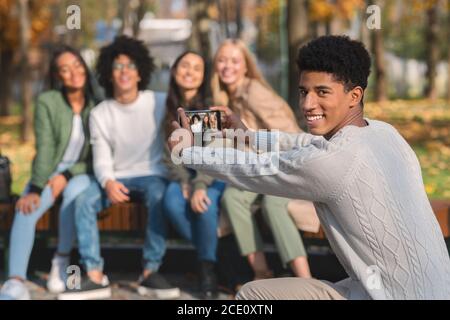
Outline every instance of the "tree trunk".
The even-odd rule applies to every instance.
[[[210,47],[209,34],[209,25],[210,23],[208,13],[209,0],[189,0],[189,16],[192,22],[192,34],[189,40],[189,48],[203,54],[208,61],[212,59],[212,55]]]
[[[375,89],[374,99],[378,102],[382,102],[387,100],[387,92],[385,62],[384,58],[385,54],[384,49],[384,40],[382,30],[375,30],[371,30],[371,46],[372,52],[374,56],[375,68]],[[381,1],[373,0],[374,1],[369,1],[369,5],[376,5],[380,6],[383,4],[379,2]]]
[[[221,28],[223,34],[224,34],[226,38],[230,38],[231,36],[229,24],[230,19],[229,14],[229,2],[226,0],[216,0],[216,4],[219,11],[219,21]],[[194,0],[192,0],[192,2],[197,2]]]
[[[236,19],[236,25],[237,29],[236,30],[236,36],[237,38],[241,38],[241,34],[243,30],[242,15],[242,11],[243,1],[237,0],[235,0]]]
[[[447,98],[450,102],[450,0],[447,0],[447,21],[448,25],[447,30],[447,38],[448,38],[447,42],[448,46],[447,59]]]
[[[287,2],[287,23],[288,35],[289,57],[289,96],[288,103],[293,109],[300,121],[300,125],[304,128],[306,128],[303,117],[300,116],[300,111],[298,107],[298,92],[299,76],[296,62],[299,48],[308,41],[309,37],[308,28],[307,1],[305,0],[291,0]]]
[[[386,72],[385,68],[384,49],[384,44],[382,30],[372,30],[371,41],[372,39],[372,51],[374,55],[375,65],[375,101],[382,102],[387,100]]]
[[[289,98],[289,50],[287,30],[286,26],[287,24],[287,7],[286,0],[279,0],[279,26],[280,48],[280,62],[281,66],[280,81],[280,89],[279,93],[283,99],[288,100]]]
[[[30,19],[28,10],[29,0],[19,0],[18,3],[19,8],[20,30],[20,78],[22,93],[22,113],[21,138],[22,142],[30,141],[32,134],[32,112],[31,108],[32,100],[32,89],[30,79],[30,66],[28,58],[30,35]]]
[[[79,47],[81,38],[80,37],[80,30],[75,29],[73,30],[66,30],[63,40],[65,44],[75,48]],[[62,8],[62,9],[65,13],[66,8],[74,3],[74,1],[72,0],[67,0],[63,3]],[[81,15],[83,15],[83,8],[81,2],[82,1],[79,1],[75,3],[80,6],[81,6]],[[83,16],[80,18],[83,19]]]
[[[12,68],[13,51],[6,49],[0,52],[0,65],[1,75],[3,80],[0,83],[0,116],[9,116],[11,113],[11,87],[13,75]]]
[[[369,31],[372,31],[367,28],[366,21],[367,17],[366,12],[367,7],[371,4],[370,1],[372,0],[365,0],[364,4],[363,4],[359,13],[361,21],[360,22],[360,28],[359,32],[360,34],[360,38],[359,40],[364,44],[366,48],[370,48],[370,36],[371,32]]]
[[[131,37],[137,37],[139,33],[139,24],[143,17],[145,13],[145,1],[143,0],[128,1],[118,0],[118,16],[121,18],[122,22],[120,33],[127,35]]]
[[[437,97],[436,79],[437,71],[436,71],[439,58],[438,35],[439,30],[438,19],[438,5],[437,0],[430,9],[427,10],[427,22],[426,40],[425,38],[427,49],[427,70],[426,74],[427,80],[427,86],[425,90],[425,94],[428,99],[435,100]]]
[[[118,0],[118,16],[122,22],[119,33],[122,34],[132,37],[133,35],[133,28],[132,21],[130,18],[131,14],[130,1],[126,0]]]
[[[145,14],[146,9],[145,6],[145,0],[139,0],[139,3],[136,9],[135,10],[135,16],[134,14],[135,19],[133,21],[133,32],[134,36],[139,37],[140,23],[143,18]]]
[[[257,33],[256,44],[256,55],[259,56],[263,56],[264,54],[264,47],[265,41],[264,43],[265,38],[263,30],[264,30],[264,26],[266,25],[267,16],[265,15],[258,14],[256,17],[255,24],[258,31]],[[264,0],[257,0],[256,6],[260,9],[263,4]]]
[[[128,29],[128,10],[129,6],[128,5],[128,1],[117,0],[118,2],[118,16],[121,20],[122,23],[120,29],[119,33],[122,34],[126,33]]]

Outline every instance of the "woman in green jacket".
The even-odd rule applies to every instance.
[[[87,174],[91,171],[91,156],[89,140],[88,123],[89,113],[95,104],[87,66],[78,52],[70,47],[64,46],[55,51],[51,60],[49,76],[51,89],[38,96],[35,110],[34,125],[36,144],[36,154],[32,165],[31,180],[16,205],[16,212],[10,236],[9,279],[3,286],[0,292],[0,299],[29,299],[30,295],[24,283],[26,276],[28,264],[34,241],[36,223],[47,210],[52,207],[56,199],[61,195],[63,199],[59,214],[59,232],[58,249],[52,261],[52,266],[47,284],[50,291],[60,292],[65,290],[65,277],[75,234],[73,207],[75,198],[89,186],[90,179]]]

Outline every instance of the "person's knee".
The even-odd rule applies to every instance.
[[[236,299],[241,300],[296,300],[307,300],[316,299],[319,291],[315,282],[310,279],[294,278],[276,278],[272,279],[259,280],[248,283],[241,288],[236,297]]]
[[[214,219],[218,220],[220,208],[220,204],[219,203],[220,199],[219,196],[213,194],[207,193],[207,195],[211,202],[208,204],[207,209],[202,215],[204,215],[206,219]]]
[[[76,208],[75,213],[75,217],[79,217],[85,215],[90,215],[93,211],[96,215],[96,209],[97,205],[101,200],[102,195],[100,189],[97,187],[92,185],[89,187],[79,195],[77,197],[75,200],[75,206]]]
[[[163,197],[163,206],[165,210],[169,213],[172,213],[181,209],[185,203],[181,190],[181,188],[171,183],[165,191]]]
[[[80,175],[72,178],[68,183],[66,187],[63,192],[63,198],[72,197],[73,197],[82,193],[90,187],[92,182],[89,177],[90,176],[84,175]]]
[[[227,188],[224,192],[221,199],[221,203],[222,207],[227,208],[228,208],[233,205],[233,203],[239,202],[243,201],[244,197],[243,196],[243,191],[235,188]]]
[[[151,203],[161,203],[163,202],[166,189],[166,186],[163,184],[156,184],[158,185],[153,185],[145,190],[144,193],[146,201],[146,202]]]
[[[262,198],[261,205],[262,209],[268,214],[279,214],[279,212],[286,212],[287,214],[287,205],[289,200],[284,198],[273,197],[269,196],[265,196]]]
[[[15,216],[14,222],[15,224],[26,225],[36,225],[39,218],[35,211],[28,214],[26,214],[20,211],[16,211]]]
[[[218,211],[217,207],[214,209],[210,207],[207,208],[209,209],[202,213],[194,213],[195,215],[195,219],[203,225],[207,225],[212,227],[213,228],[217,228],[218,220]]]
[[[172,197],[165,195],[162,202],[163,204],[163,211],[166,216],[167,217],[171,220],[176,220],[176,218],[184,213],[185,207],[180,201],[178,201]]]
[[[238,300],[260,300],[264,299],[263,291],[264,293],[263,284],[264,280],[261,280],[257,281],[252,281],[247,283],[240,289],[236,295],[235,299]]]

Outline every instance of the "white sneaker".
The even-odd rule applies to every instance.
[[[0,291],[0,300],[30,300],[30,296],[29,291],[24,282],[16,279],[8,279],[4,284]]]
[[[67,275],[66,271],[69,264],[69,257],[66,257],[55,255],[52,261],[52,265],[47,282],[47,286],[48,290],[52,293],[60,293],[65,291],[66,287]]]

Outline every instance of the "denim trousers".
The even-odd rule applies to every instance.
[[[125,178],[117,179],[117,181],[125,185],[131,194],[138,195],[145,205],[148,211],[143,252],[143,268],[149,270],[156,272],[159,268],[166,250],[166,239],[167,227],[163,212],[162,202],[167,183],[165,178],[157,176],[140,176],[142,177]],[[103,272],[104,262],[100,252],[100,243],[99,232],[97,224],[97,214],[104,209],[112,205],[107,198],[105,192],[96,180],[92,179],[90,186],[80,195],[76,199],[75,219],[81,263],[87,271],[97,270]]]
[[[214,181],[207,189],[207,195],[211,202],[206,212],[202,213],[196,213],[192,211],[189,201],[184,198],[182,192],[180,182],[171,182],[168,187],[164,199],[164,210],[168,219],[182,237],[192,242],[196,248],[199,260],[216,261],[216,254],[218,239],[217,233],[220,201],[221,196],[225,187],[225,183],[218,181]]]
[[[39,207],[29,214],[25,214],[19,211],[16,211],[10,235],[9,260],[9,277],[19,277],[25,280],[30,256],[34,242],[36,224],[45,212],[53,206],[55,200],[52,195],[52,191],[50,187],[46,186],[41,193]],[[62,194],[63,200],[59,211],[58,242],[58,253],[69,254],[72,248],[76,233],[74,217],[75,205],[75,199],[88,188],[91,182],[91,178],[87,175],[78,175],[70,179]],[[29,184],[25,189],[24,194],[28,194]]]

